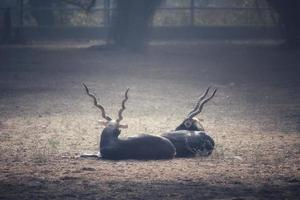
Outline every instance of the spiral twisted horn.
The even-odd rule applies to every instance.
[[[94,105],[98,108],[100,109],[102,116],[102,117],[108,121],[109,121],[113,120],[108,116],[107,116],[103,106],[99,104],[98,103],[96,97],[92,94],[90,93],[88,88],[83,82],[83,85],[88,96],[90,96],[93,100]]]
[[[187,117],[197,110],[198,110],[199,107],[201,102],[206,96],[208,93],[210,89],[210,87],[208,87],[204,93],[200,96],[196,104],[195,105],[194,109],[189,112],[187,116]]]
[[[122,102],[122,108],[119,110],[118,115],[118,119],[115,121],[119,124],[123,119],[123,118],[122,114],[125,109],[126,109],[125,105],[126,101],[127,103],[128,97],[129,88],[128,88],[125,93],[125,97],[123,101]]]
[[[211,100],[215,95],[217,91],[217,89],[215,88],[211,96],[206,99],[202,101],[198,108],[198,111],[192,112],[194,113],[189,114],[187,118],[191,118],[190,119],[194,117],[200,113],[202,111],[204,104]]]

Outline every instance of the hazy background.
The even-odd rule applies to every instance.
[[[31,0],[6,1],[0,0],[0,199],[217,199],[296,199],[299,195],[300,114],[299,73],[299,1],[253,0],[155,0],[151,1],[141,0],[55,0],[51,1]],[[84,92],[82,82],[87,84],[111,117],[116,118],[126,87],[131,88],[123,122],[129,125],[128,129],[122,131],[122,137],[140,133],[160,134],[175,128],[189,112],[198,96],[209,86],[218,87],[218,93],[205,107],[199,116],[207,132],[216,141],[216,148],[211,156],[159,161],[112,161],[81,159],[77,157],[82,152],[97,152],[99,136],[103,128],[97,122],[101,116]]]

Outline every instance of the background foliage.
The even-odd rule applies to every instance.
[[[274,25],[276,22],[276,16],[271,9],[264,9],[268,7],[265,0],[194,0],[194,14],[193,25],[198,26],[206,26],[257,25]],[[53,0],[53,5],[50,7],[38,8],[42,10],[52,10],[54,15],[55,26],[105,26],[107,21],[108,16],[110,16],[114,7],[114,0],[110,0],[108,6],[110,10],[104,10],[105,6],[105,0],[96,0],[92,9],[88,10],[83,9],[84,6],[80,7],[78,5],[79,0]],[[153,24],[156,26],[186,26],[191,25],[191,0],[164,0],[160,8],[155,15]],[[29,3],[29,0],[24,0],[24,15],[23,22],[25,26],[37,26],[37,21],[32,15],[31,11],[32,7]],[[18,19],[14,19],[14,24],[18,24]],[[3,10],[1,10],[1,15],[3,15]],[[73,1],[77,3],[69,3]],[[17,18],[18,15],[13,15]],[[87,1],[81,0],[83,2]]]

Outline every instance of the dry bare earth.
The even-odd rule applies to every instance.
[[[283,51],[270,45],[208,44],[171,44],[153,46],[144,54],[134,54],[123,52],[102,52],[76,45],[66,46],[60,45],[21,47],[0,47],[1,76],[0,85],[0,174],[0,199],[171,199],[297,199],[300,195],[300,134],[299,53]],[[126,86],[131,88],[130,95],[124,121],[130,128],[123,131],[123,136],[145,132],[157,134],[175,128],[192,106],[195,99],[208,85],[218,86],[219,91],[215,99],[206,106],[202,115],[206,129],[215,140],[217,145],[213,155],[208,158],[177,159],[164,161],[109,161],[75,158],[79,153],[97,151],[99,134],[102,128],[97,124],[99,114],[83,91],[81,82],[86,83],[98,95],[101,102],[106,107],[109,114],[115,117]]]

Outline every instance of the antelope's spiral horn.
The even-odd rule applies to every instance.
[[[94,105],[99,109],[100,109],[102,117],[108,121],[109,121],[113,120],[108,116],[106,114],[104,107],[102,105],[98,104],[96,97],[92,94],[90,93],[88,88],[83,82],[83,85],[88,96],[90,96],[93,100]]]
[[[195,105],[194,109],[189,112],[187,116],[188,119],[189,117],[192,113],[193,113],[198,110],[201,102],[206,96],[208,93],[210,89],[210,87],[208,87],[204,93],[200,96],[196,104]]]
[[[127,103],[128,97],[129,88],[128,88],[125,93],[125,97],[123,101],[122,102],[122,108],[119,110],[118,115],[118,119],[115,121],[119,124],[122,120],[123,118],[122,114],[125,109],[126,109],[125,105],[126,101]]]
[[[190,119],[194,117],[200,113],[202,111],[204,104],[211,100],[215,95],[217,91],[217,89],[215,88],[211,96],[206,99],[202,101],[199,107],[198,111],[196,111],[192,113],[187,117],[190,118]]]

